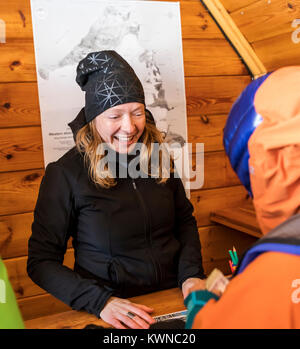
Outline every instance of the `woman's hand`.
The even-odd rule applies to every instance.
[[[155,321],[148,313],[153,312],[153,309],[148,307],[144,305],[133,303],[128,300],[115,297],[110,297],[100,314],[101,319],[118,329],[124,329],[128,328],[137,329],[148,329],[151,324],[155,323]]]
[[[183,298],[185,299],[191,292],[198,290],[202,290],[206,289],[206,280],[205,280],[198,278],[188,278],[183,282],[182,287]]]

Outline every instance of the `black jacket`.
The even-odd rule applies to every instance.
[[[96,187],[90,180],[81,155],[73,148],[57,161],[49,164],[46,169],[41,185],[34,213],[34,221],[32,225],[32,234],[29,241],[27,272],[31,279],[41,287],[76,310],[84,309],[98,317],[108,298],[112,295],[125,298],[158,290],[179,286],[189,277],[204,277],[202,265],[201,251],[196,222],[192,214],[193,208],[186,196],[181,180],[177,178],[170,178],[166,184],[158,184],[153,178],[119,178],[115,187],[108,189]],[[68,241],[71,236],[75,254],[74,271],[62,265]]]

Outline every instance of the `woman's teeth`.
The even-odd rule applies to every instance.
[[[121,141],[126,142],[131,141],[134,137],[135,136],[128,137],[116,136],[117,139]]]

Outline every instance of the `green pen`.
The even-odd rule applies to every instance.
[[[229,252],[233,265],[237,265],[235,263],[235,258],[231,250],[229,250]]]
[[[233,252],[236,264],[235,262],[235,265],[239,264],[238,263],[238,258],[236,250],[234,246],[233,247]]]

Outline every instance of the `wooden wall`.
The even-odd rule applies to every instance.
[[[69,308],[32,283],[26,274],[27,242],[30,235],[34,209],[39,187],[44,171],[40,116],[29,0],[11,0],[0,4],[0,18],[6,22],[6,43],[0,43],[0,198],[0,253],[4,261],[24,318],[28,319],[69,309]],[[229,273],[228,260],[228,250],[234,244],[238,251],[242,251],[256,239],[242,233],[210,223],[209,214],[213,209],[237,205],[247,199],[246,193],[233,172],[225,155],[222,143],[222,130],[228,113],[232,104],[242,90],[251,80],[247,70],[199,1],[183,0],[181,4],[183,45],[188,121],[189,142],[205,142],[205,179],[203,188],[191,192],[191,200],[194,205],[202,244],[204,266],[207,274],[215,267],[221,268],[225,273]],[[74,261],[73,252],[69,245],[64,263],[71,267]]]
[[[271,0],[258,1],[244,0],[240,1],[226,0],[222,0],[223,4],[240,30],[247,40],[252,46],[256,54],[269,72],[283,66],[300,64],[300,0]],[[298,19],[298,26],[294,21]]]

